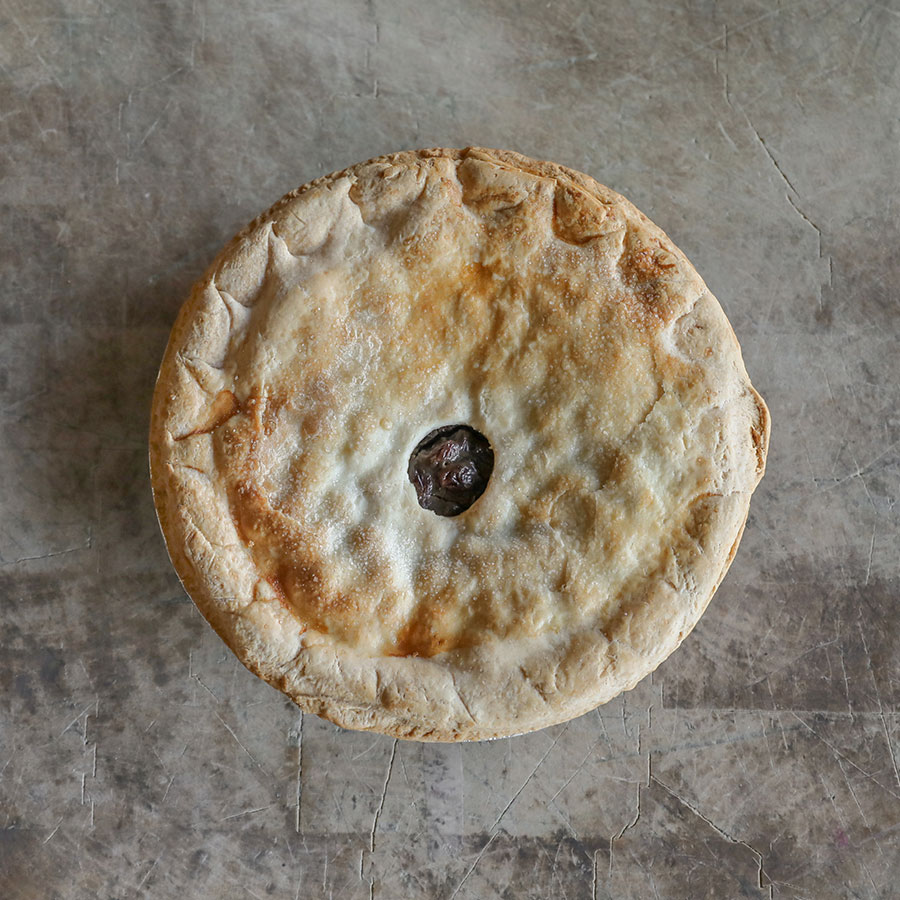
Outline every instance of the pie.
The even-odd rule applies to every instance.
[[[579,172],[505,151],[470,148],[398,152],[314,181],[283,198],[230,242],[192,292],[175,323],[156,384],[150,437],[151,473],[158,515],[173,564],[198,608],[246,666],[307,710],[345,727],[434,742],[485,739],[538,729],[575,717],[631,688],[665,659],[693,628],[732,561],[746,520],[750,497],[764,471],[769,429],[767,408],[748,380],[736,338],[718,302],[670,239],[624,198]]]

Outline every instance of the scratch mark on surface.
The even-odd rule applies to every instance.
[[[403,773],[404,779],[407,787],[411,788],[411,784],[409,778],[405,764],[402,754],[400,757],[401,769]]]
[[[66,555],[91,548],[91,539],[90,533],[85,543],[69,548],[62,550],[22,557],[9,561],[0,563],[0,566],[14,565],[30,561],[43,560]]]
[[[70,730],[74,725],[80,722],[81,718],[96,704],[92,702],[81,711],[60,733],[60,737]]]
[[[42,842],[42,846],[48,843],[58,831],[63,820],[63,817],[60,817],[52,831],[48,835]]]
[[[355,754],[351,757],[351,761],[355,762],[369,755],[382,743],[380,738],[374,737],[365,749]]]
[[[610,840],[609,849],[609,855],[608,878],[612,878],[614,851],[615,842],[621,838],[625,832],[634,827],[637,823],[641,814],[641,791],[642,785],[636,782],[636,809],[634,817],[631,821],[626,823]],[[651,752],[646,753],[647,765],[647,777],[646,786],[649,786],[652,775]]]
[[[842,761],[838,760],[838,767],[854,802],[858,810],[865,827],[871,831],[870,825],[850,780],[847,775]],[[881,856],[885,856],[880,844],[876,840],[875,844]]]
[[[873,524],[872,533],[869,552],[866,573],[864,584],[868,585],[869,583],[875,545],[875,540],[877,527],[877,523]]]
[[[866,828],[871,832],[869,821],[860,803],[855,791],[853,789],[853,785],[848,777],[843,765],[838,759],[838,767],[841,771],[841,775],[853,800]],[[862,865],[873,891],[874,897],[878,892],[868,867],[861,858]],[[881,856],[884,857],[884,853],[878,840],[878,835],[873,835],[875,842],[875,846]],[[846,825],[844,830],[849,831]],[[831,804],[834,805],[834,799]]]
[[[303,743],[303,735],[304,715],[301,710],[298,732],[298,749],[296,793],[296,808],[295,829],[296,833],[301,833],[301,814],[302,792]]]
[[[600,712],[600,708],[597,709],[597,717],[607,745],[609,755],[612,756],[614,752],[612,743],[602,715]]]
[[[262,807],[249,809],[223,817],[220,821],[226,821],[247,816],[252,814],[272,808],[276,804],[270,804]]]
[[[835,638],[821,642],[811,647],[804,651],[796,657],[781,665],[773,669],[760,678],[754,681],[746,683],[744,686],[748,688],[754,687],[770,679],[775,675],[795,665],[808,656],[813,653],[824,648],[837,644],[839,641],[839,636]],[[772,707],[777,710],[777,705]]]
[[[772,702],[773,710],[776,714],[775,720],[776,722],[782,738],[782,743],[786,754],[790,752],[789,746],[787,741],[784,727],[780,716],[776,715],[780,711],[774,696],[772,689],[771,682],[767,680],[767,686],[770,698]]]
[[[138,144],[138,148],[142,147],[155,130],[160,121],[172,104],[174,98],[170,97],[159,114],[153,122],[147,129]],[[180,67],[168,77],[170,77],[180,71],[183,71],[185,67]]]
[[[215,693],[203,682],[199,675],[195,673],[191,677],[211,695],[214,699],[217,704],[220,700]]]
[[[880,718],[893,768],[895,779],[900,787],[900,771],[898,771],[898,767],[893,746],[886,724],[884,713],[880,713]]]
[[[830,800],[831,805],[837,818],[840,823],[842,833],[846,835],[851,829],[842,809],[836,802],[836,792],[832,786],[827,783],[824,774],[820,773],[818,778],[824,789],[826,797]],[[839,767],[849,787],[849,782],[839,762]]]
[[[468,880],[492,843],[496,838],[499,832],[494,832],[480,850],[472,864],[461,880],[457,885],[453,892],[447,900],[453,900]]]
[[[651,776],[652,780],[678,802],[703,821],[722,838],[730,842],[744,847],[753,855],[758,865],[758,886],[761,890],[768,887],[769,897],[773,897],[773,885],[764,870],[762,853],[746,842],[733,836],[717,825],[692,804],[654,776]],[[769,885],[764,885],[763,880],[764,876]]]
[[[138,87],[133,90],[129,93],[129,103],[134,93],[140,93],[150,88],[166,82],[174,77],[187,68],[184,66],[178,66],[166,75]]]
[[[126,101],[120,102],[118,108],[118,119],[117,128],[118,132],[122,133],[123,117],[123,111],[125,106],[131,104],[132,97],[131,93],[129,93]]]
[[[623,733],[624,737],[629,737],[626,719],[626,714],[625,703],[623,702],[620,708],[621,716],[620,720],[622,725]]]
[[[158,863],[161,857],[157,857],[152,864],[141,880],[137,887],[137,890],[140,890],[149,878],[154,869]]]
[[[166,774],[168,774],[168,769],[165,763],[158,753],[155,749],[151,748],[154,756],[156,757]]]
[[[768,629],[760,640],[757,647],[756,652],[750,659],[750,665],[752,669],[756,669],[756,663],[764,647],[766,642],[772,633],[775,627],[775,622]]]
[[[794,195],[801,196],[787,175],[781,167],[774,155],[769,148],[767,143],[749,117],[745,115],[746,121],[756,137],[758,142],[781,178]]]
[[[721,121],[717,121],[718,128],[720,132],[734,151],[738,153],[738,148],[734,141],[729,134],[725,128]],[[726,82],[727,85],[727,79]]]
[[[789,192],[786,196],[787,201],[801,218],[816,232],[818,243],[818,256],[822,258],[822,232],[819,226],[797,204],[792,197],[791,193],[799,199],[801,195],[781,166],[765,140],[750,118],[744,112],[744,117],[755,136],[757,141],[787,188]]]
[[[217,711],[213,710],[214,714],[229,733],[238,745],[246,754],[262,771],[267,773],[265,769],[253,755],[249,750],[240,740],[234,731],[222,718]]]
[[[897,800],[900,801],[900,796],[892,790],[884,786],[876,779],[874,774],[867,772],[852,760],[840,751],[800,717],[794,710],[787,711],[793,716],[814,736],[823,744],[830,749],[836,759],[842,760],[856,770],[866,779],[877,785]]]
[[[853,709],[845,660],[844,648],[842,644],[839,644],[838,649],[841,666],[843,683],[847,701],[848,711],[852,719],[854,711]],[[840,634],[841,624],[841,617],[838,616],[837,629]]]
[[[28,48],[33,48],[37,42],[39,35],[30,36],[12,13],[9,13],[9,17],[21,34],[24,39]],[[34,54],[45,70],[52,81],[62,90],[63,86],[56,75],[39,52],[34,48]]]
[[[385,799],[395,760],[399,740],[394,737],[391,753],[387,770],[378,806],[374,815],[370,838],[370,852],[374,852],[375,846],[375,838],[378,822],[384,807]]]
[[[478,853],[475,859],[447,900],[453,900],[471,876],[477,866],[499,833],[499,825],[506,814],[533,778],[568,729],[570,723],[567,723],[556,737],[522,784],[497,817],[490,829],[490,836]]]
[[[490,831],[493,832],[498,828],[500,822],[533,778],[539,769],[568,729],[570,723],[566,723],[564,727],[553,741],[550,746],[535,766],[531,772],[498,816],[491,827]]]
[[[775,772],[776,768],[768,736],[769,732],[765,727],[762,716],[762,711],[757,711],[760,722],[768,756],[771,770]],[[742,754],[737,757],[743,766]]]
[[[601,54],[596,51],[583,54],[579,54],[556,60],[541,60],[535,63],[525,64],[521,68],[526,71],[541,69],[565,69],[584,62],[592,62],[601,58]],[[672,59],[656,69],[658,74],[668,71],[676,67],[679,63],[720,44],[722,40],[722,35],[696,45],[691,50]],[[730,28],[730,34],[739,33],[759,22],[781,14],[783,10],[779,7],[768,11]],[[628,73],[617,79],[615,83],[639,77],[634,73]],[[608,84],[603,86],[604,91],[612,85]]]
[[[522,68],[526,71],[539,70],[566,69],[587,62],[593,62],[599,59],[600,55],[598,51],[593,51],[585,54],[578,54],[558,59],[546,59],[533,63],[527,64]]]
[[[887,728],[882,699],[872,662],[871,656],[861,618],[857,624],[869,673],[872,680],[878,707],[878,712],[892,764],[895,780],[900,788],[900,775],[891,739]]]
[[[788,194],[785,195],[789,203],[802,219],[816,232],[819,246],[819,257],[822,257],[821,243],[822,237],[821,229],[809,217],[796,203]]]
[[[581,840],[568,815],[552,800],[547,803],[547,808],[551,810],[562,822],[566,830],[572,838],[577,841]]]
[[[571,774],[557,791],[553,795],[548,802],[553,803],[560,793],[565,790],[575,777],[579,774],[593,754],[596,749],[604,738],[599,738],[591,747]]]
[[[817,491],[816,494],[828,492],[854,478],[861,477],[870,473],[874,466],[900,445],[900,440],[892,444],[875,458],[868,463],[860,467],[856,462],[857,469],[849,474],[838,479],[836,478],[833,483]],[[837,403],[829,383],[829,391],[831,392],[832,400]],[[846,443],[840,447],[842,452]]]

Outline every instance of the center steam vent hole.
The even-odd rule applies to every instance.
[[[467,425],[451,425],[436,429],[425,435],[412,452],[408,465],[408,477],[416,491],[419,505],[440,516],[449,517],[456,516],[468,509],[484,493],[494,466],[494,454],[489,442],[484,435]]]

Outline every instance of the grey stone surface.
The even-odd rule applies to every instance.
[[[2,898],[518,898],[893,898],[900,892],[900,543],[900,207],[900,5],[886,2],[591,2],[587,0],[430,3],[413,0],[283,2],[0,0],[0,877]],[[169,566],[153,514],[146,469],[147,407],[166,336],[189,286],[228,237],[284,192],[313,177],[377,154],[410,147],[470,144],[507,147],[581,168],[630,197],[688,253],[733,320],[753,380],[770,403],[774,424],[770,461],[736,562],[710,609],[684,646],[634,692],[566,726],[484,745],[424,746],[346,732],[299,711],[243,669],[193,609]]]

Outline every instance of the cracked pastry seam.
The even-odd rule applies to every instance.
[[[766,406],[750,384],[733,331],[714,297],[672,241],[626,200],[583,174],[506,151],[470,148],[407,152],[379,158],[310,183],[283,198],[230,242],[197,285],[175,323],[157,381],[151,424],[151,474],[158,514],[174,567],[200,610],[247,667],[309,710],[347,727],[424,740],[484,739],[532,730],[569,719],[631,688],[676,648],[701,616],[736,552],[753,490],[763,474],[769,427]],[[478,430],[494,448],[495,466],[483,495],[461,515],[443,518],[419,506],[406,472],[411,451],[429,431],[461,423]]]

